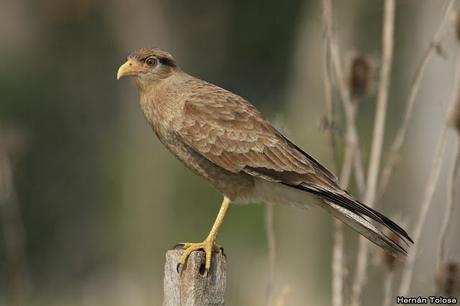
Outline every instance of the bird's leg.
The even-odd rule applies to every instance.
[[[184,265],[191,252],[198,250],[204,250],[205,254],[205,267],[206,271],[209,271],[211,266],[212,251],[215,251],[216,253],[220,253],[220,248],[215,242],[219,231],[229,207],[230,203],[230,199],[225,196],[222,204],[213,226],[207,237],[203,242],[197,243],[186,243],[180,244],[184,247],[184,251],[179,260],[179,265]]]

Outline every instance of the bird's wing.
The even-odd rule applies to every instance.
[[[310,156],[295,146],[265,120],[257,109],[242,98],[223,89],[208,83],[200,82],[194,86],[200,86],[199,90],[187,97],[184,107],[184,115],[176,129],[183,140],[195,150],[217,165],[228,171],[235,173],[252,169],[265,169],[281,173],[286,173],[290,172],[300,174],[322,176],[333,182],[337,180],[335,176]],[[273,176],[272,180],[279,180]]]
[[[218,166],[228,171],[236,173],[241,172],[268,180],[281,183],[288,186],[315,194],[327,202],[332,202],[359,216],[366,216],[387,227],[401,238],[411,241],[407,233],[395,223],[371,208],[355,200],[345,191],[338,186],[336,177],[318,162],[291,142],[273,127],[269,122],[265,120],[257,109],[242,98],[225,90],[211,84],[200,81],[192,85],[191,94],[185,98],[184,111],[182,118],[176,129],[181,139],[193,149]]]

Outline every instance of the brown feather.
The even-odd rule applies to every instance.
[[[214,163],[231,172],[238,173],[248,167],[255,168],[264,168],[282,172],[289,171],[305,174],[309,173],[328,178],[335,181],[335,176],[295,146],[265,120],[255,108],[241,97],[211,84],[192,78],[186,85],[191,92],[200,91],[200,95],[192,94],[185,100],[183,117],[178,125],[177,133],[182,137],[183,141]]]
[[[327,201],[331,201],[355,213],[366,216],[388,227],[398,235],[412,242],[407,233],[394,222],[374,210],[355,200],[338,186],[336,177],[323,166],[277,131],[252,105],[239,96],[211,84],[194,79],[189,81],[190,91],[199,91],[207,94],[194,95],[185,101],[184,110],[184,117],[181,127],[177,131],[183,141],[216,165],[234,173],[242,172],[268,180],[277,182],[315,194]]]
[[[386,217],[352,198],[348,193],[339,187],[335,176],[317,161],[285,137],[268,122],[255,107],[239,96],[219,87],[193,77],[181,71],[169,53],[156,49],[142,49],[132,53],[129,58],[138,61],[137,65],[143,65],[143,60],[150,55],[160,59],[160,64],[151,68],[149,72],[137,76],[136,83],[140,91],[141,106],[146,118],[162,143],[180,160],[193,171],[204,178],[231,200],[236,202],[267,201],[284,202],[288,197],[293,204],[301,203],[306,206],[306,195],[313,194],[324,200],[320,205],[375,243],[396,253],[405,253],[404,249],[370,224],[365,216],[388,228],[399,236],[411,241],[406,232]]]

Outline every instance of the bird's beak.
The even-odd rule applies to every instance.
[[[133,76],[137,75],[139,71],[138,70],[140,69],[137,69],[138,64],[131,60],[129,60],[119,67],[117,74],[117,80],[121,79],[123,77],[129,76]]]

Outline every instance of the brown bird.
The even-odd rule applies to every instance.
[[[307,207],[311,202],[311,194],[320,199],[316,204],[320,206],[374,243],[394,254],[407,254],[404,247],[369,222],[374,221],[386,228],[407,244],[412,241],[408,234],[395,223],[380,213],[354,199],[349,193],[339,187],[336,177],[317,161],[285,137],[268,122],[255,107],[241,97],[217,86],[189,75],[180,69],[174,59],[169,53],[156,49],[140,49],[130,54],[125,62],[118,70],[117,79],[128,76],[134,76],[140,95],[140,105],[147,120],[162,143],[187,167],[210,183],[225,196],[215,222],[208,236],[202,243],[183,243],[184,251],[178,263],[184,265],[191,252],[201,249],[205,251],[206,257],[205,269],[210,270],[212,251],[221,251],[215,241],[230,204],[256,202],[283,204],[293,204],[300,207]]]

